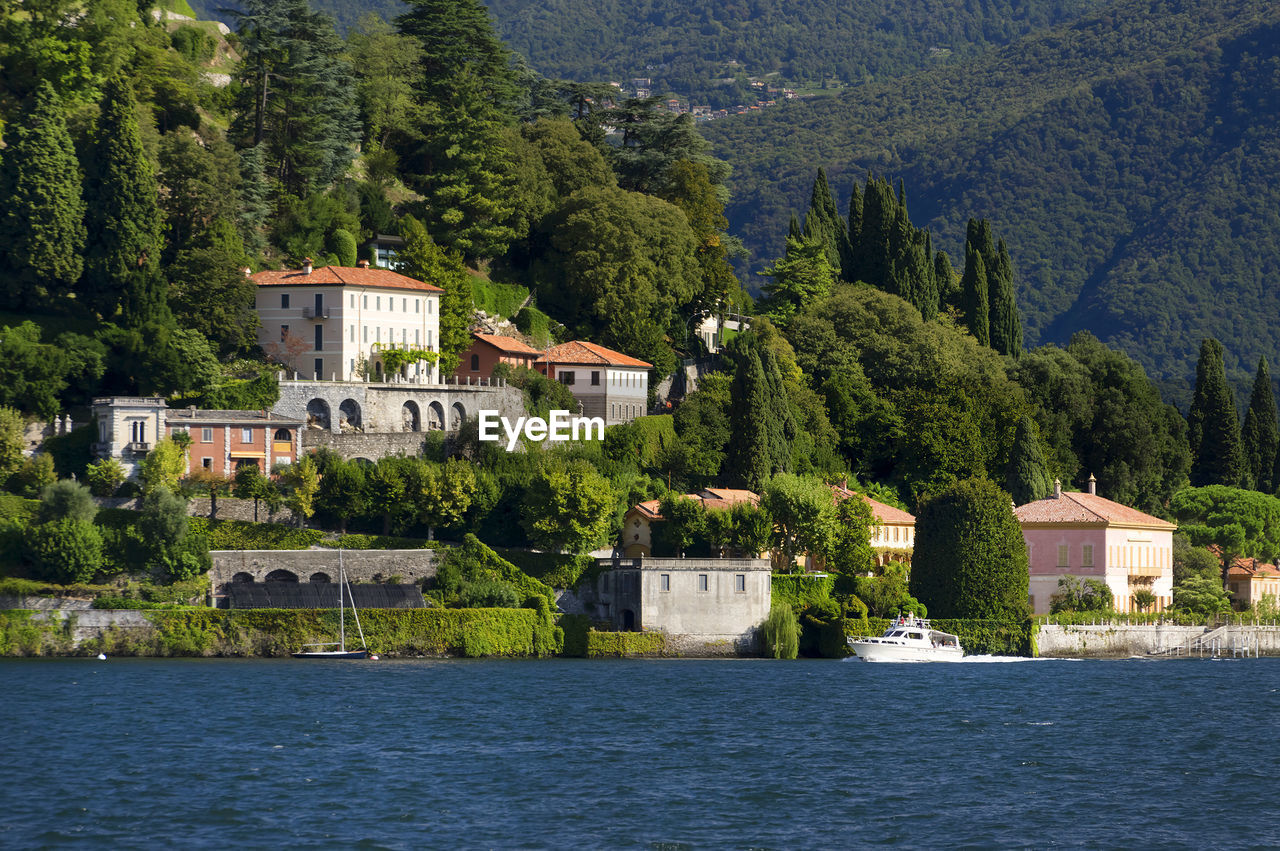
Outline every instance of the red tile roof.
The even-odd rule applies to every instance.
[[[727,510],[740,503],[759,504],[759,496],[752,491],[739,489],[707,488],[696,494],[682,494],[680,498],[701,501],[705,509],[720,510]],[[664,520],[660,512],[660,500],[655,499],[637,503],[628,513],[637,512],[651,520]]]
[[[514,338],[503,336],[472,332],[473,338],[489,344],[502,351],[513,354],[540,356],[542,352]]]
[[[651,364],[596,344],[583,341],[573,341],[550,348],[538,362],[573,365],[606,365],[651,368]]]
[[[309,275],[302,270],[268,270],[256,273],[250,277],[258,286],[335,285],[342,285],[414,290],[428,292],[444,292],[441,288],[414,279],[386,269],[351,267],[326,266],[313,269]]]
[[[1175,529],[1177,525],[1094,494],[1074,492],[1062,492],[1060,496],[1032,502],[1016,508],[1015,514],[1022,525],[1067,523],[1071,524],[1142,526],[1171,530]]]
[[[838,501],[858,496],[870,507],[874,518],[882,524],[903,525],[915,525],[915,516],[903,510],[880,502],[841,485],[833,485],[832,489],[835,496]]]
[[[1236,557],[1228,570],[1228,576],[1251,578],[1256,577],[1276,576],[1280,575],[1280,570],[1273,564],[1260,561],[1256,558]]]

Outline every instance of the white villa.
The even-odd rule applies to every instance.
[[[581,413],[588,417],[602,417],[607,425],[624,423],[645,415],[648,401],[648,374],[651,364],[596,344],[583,341],[572,341],[551,348],[535,362],[535,368],[548,377],[565,384],[582,407]]]
[[[430,383],[438,381],[438,367],[423,360],[401,367],[396,375],[387,374],[380,352],[391,348],[439,351],[439,288],[386,269],[369,268],[365,260],[357,267],[326,266],[314,270],[308,258],[299,270],[263,271],[249,276],[257,285],[256,309],[260,320],[259,341],[265,351],[303,378],[328,381],[395,380]]]

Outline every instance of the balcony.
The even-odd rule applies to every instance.
[[[152,443],[143,441],[131,441],[124,446],[124,451],[137,454],[145,454],[152,450]]]
[[[326,320],[330,318],[330,308],[326,307],[318,311],[312,306],[306,306],[302,308],[302,314],[305,319],[324,319]]]
[[[1163,573],[1164,569],[1158,566],[1130,566],[1127,570],[1128,576],[1153,577],[1159,578]]]

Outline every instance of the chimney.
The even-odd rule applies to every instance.
[[[1095,476],[1091,473],[1088,481],[1087,488],[1087,492],[1092,495],[1096,495],[1096,480]]]
[[[1061,497],[1062,487],[1061,481],[1059,478],[1055,478],[1054,483],[1054,498],[1057,499]]]
[[[365,269],[369,268],[370,262],[366,259],[362,259],[358,261],[357,266]]]
[[[312,260],[310,257],[305,257],[302,262],[302,270],[304,275],[310,275],[313,269]]]

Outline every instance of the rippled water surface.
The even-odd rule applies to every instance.
[[[1280,660],[1030,661],[1003,664],[881,665],[827,661],[345,661],[113,660],[0,661],[0,849],[72,845],[88,847],[457,847],[826,848],[897,844],[919,846],[1280,847],[1280,819],[1274,803],[1280,760],[1275,721],[1280,703]]]

